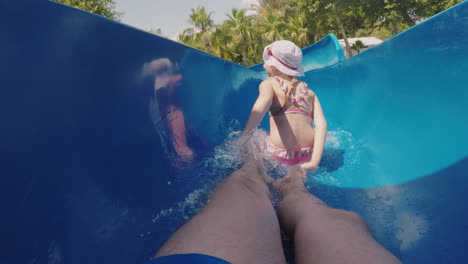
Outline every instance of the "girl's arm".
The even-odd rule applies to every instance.
[[[323,152],[325,144],[327,132],[327,123],[325,119],[321,105],[317,96],[315,94],[314,105],[314,117],[315,133],[314,144],[313,148],[312,157],[310,161],[301,165],[305,170],[312,173],[317,170],[322,157]]]
[[[263,81],[259,87],[259,95],[252,109],[248,120],[243,132],[243,136],[249,136],[258,126],[262,120],[264,116],[271,106],[274,93],[274,91],[270,81]]]

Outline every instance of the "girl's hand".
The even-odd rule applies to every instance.
[[[304,163],[300,165],[307,173],[313,173],[317,171],[318,167],[318,165],[313,164],[309,162],[305,163]]]
[[[176,146],[176,151],[179,157],[180,158],[184,161],[190,163],[192,160],[194,155],[193,151],[190,147],[186,146],[178,146],[177,148]]]
[[[235,141],[235,145],[237,146],[239,150],[242,155],[246,155],[248,152],[248,146],[247,148],[248,142],[248,136],[246,135],[242,135],[240,138]]]

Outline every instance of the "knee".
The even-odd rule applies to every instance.
[[[367,229],[367,225],[360,215],[356,213],[349,211],[338,209],[331,209],[332,211],[330,215],[331,215],[334,221],[347,224],[348,225],[358,228],[362,228]]]
[[[252,193],[257,196],[268,197],[270,200],[271,196],[270,198],[271,195],[267,185],[263,182],[250,178],[245,178],[240,180],[245,189],[249,190]]]
[[[247,192],[257,196],[258,195],[263,196],[265,195],[269,197],[270,193],[268,187],[264,181],[259,177],[255,176],[257,175],[252,175],[250,171],[247,171],[241,169],[234,173],[234,174],[232,178],[231,179],[237,187]]]

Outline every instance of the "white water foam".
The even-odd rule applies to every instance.
[[[408,204],[411,199],[416,199],[412,195],[405,192],[402,188],[395,186],[389,186],[383,188],[371,189],[366,192],[368,199],[367,201],[356,201],[355,206],[362,208],[364,203],[366,209],[364,212],[364,217],[371,221],[368,223],[376,227],[378,236],[384,237],[386,234],[379,234],[378,232],[384,230],[391,233],[401,251],[406,251],[415,247],[420,241],[426,237],[430,229],[429,223],[426,217]]]
[[[286,175],[287,170],[287,166],[280,163],[273,159],[268,151],[268,132],[259,129],[255,130],[247,140],[241,143],[239,140],[243,132],[233,129],[239,127],[237,123],[233,124],[231,122],[228,126],[228,135],[222,143],[215,147],[212,154],[201,162],[198,166],[199,170],[191,175],[195,182],[203,182],[204,184],[191,191],[183,200],[176,203],[172,206],[162,210],[155,214],[151,221],[155,224],[168,217],[187,220],[199,211],[205,205],[207,198],[213,190],[216,184],[233,171],[239,168],[243,162],[245,157],[239,146],[243,144],[251,155],[256,159],[264,161],[265,168],[268,173],[273,179],[277,179]],[[340,150],[346,148],[348,161],[352,163],[357,159],[358,151],[351,134],[343,130],[328,132],[324,156],[324,160],[326,167],[320,168],[316,173],[308,175],[309,182],[315,182],[326,181],[327,183],[334,182],[338,187],[344,176],[339,171],[348,164],[341,164],[344,158]],[[311,187],[308,183],[306,187]]]
[[[322,158],[319,169],[314,174],[308,174],[308,180],[306,184],[307,188],[309,188],[316,183],[335,186],[344,186],[349,180],[349,170],[356,169],[359,165],[359,158],[361,153],[357,143],[350,132],[340,129],[328,132]]]

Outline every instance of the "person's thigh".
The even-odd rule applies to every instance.
[[[294,238],[296,261],[299,264],[337,264],[348,263],[371,264],[377,263],[388,264],[396,264],[401,262],[378,243],[372,236],[365,223],[357,214],[347,211],[330,208],[312,195],[298,192],[298,193],[285,197],[280,205],[279,216],[282,224],[284,224]]]
[[[230,175],[217,189],[205,208],[201,211],[175,233],[158,252],[156,257],[174,254],[193,253],[199,253],[217,257],[233,263],[285,263],[280,234],[279,224],[269,196],[269,191],[262,177],[263,171],[253,161],[249,161],[239,170]]]

